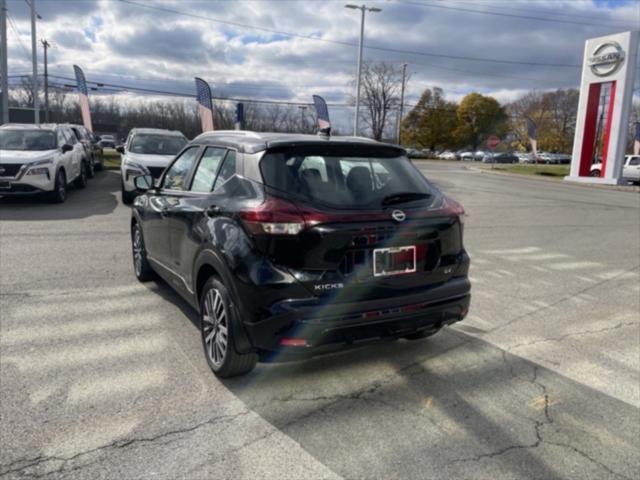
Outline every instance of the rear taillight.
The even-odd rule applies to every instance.
[[[253,209],[242,211],[239,214],[244,224],[251,233],[256,234],[283,235],[296,235],[305,228],[310,225],[306,222],[303,213],[293,203],[274,197],[268,197],[264,202]]]

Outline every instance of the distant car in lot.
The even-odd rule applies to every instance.
[[[514,154],[510,152],[498,152],[496,153],[486,153],[482,160],[483,163],[518,163],[519,161],[518,157]]]
[[[525,152],[516,152],[515,154],[517,157],[519,162],[522,163],[534,163],[535,159],[533,153]]]
[[[437,158],[444,160],[456,160],[456,154],[453,152],[449,151],[445,151],[441,153],[440,153]]]
[[[329,348],[384,337],[416,339],[430,336],[444,326],[464,319],[469,306],[469,258],[463,246],[462,207],[437,189],[408,161],[402,148],[355,137],[320,138],[312,135],[220,131],[203,133],[186,146],[157,181],[148,174],[134,178],[139,194],[132,209],[131,232],[134,272],[139,281],[149,280],[157,272],[199,312],[202,344],[209,367],[221,378],[250,372],[259,357],[307,355]]]
[[[626,155],[622,175],[625,180],[636,183],[640,183],[640,155]],[[601,177],[602,163],[596,163],[591,166],[590,172],[590,176],[595,177]]]
[[[483,151],[480,150],[476,151],[471,151],[463,152],[460,156],[462,160],[473,161],[481,161],[484,157],[486,153]]]
[[[103,150],[96,139],[96,137],[87,129],[81,125],[70,124],[69,126],[74,133],[79,142],[82,144],[88,164],[88,177],[93,178],[95,169],[99,171],[103,169]]]
[[[100,139],[99,144],[102,148],[116,148],[116,140],[115,136],[108,134],[102,134],[104,135],[100,135]]]
[[[131,204],[136,193],[133,178],[138,175],[149,174],[154,178],[159,178],[165,168],[179,151],[187,144],[187,138],[179,131],[145,128],[134,128],[130,132],[124,145],[117,147],[118,152],[122,154],[121,171],[121,191],[123,204]]]
[[[79,188],[86,188],[89,168],[84,149],[69,126],[53,124],[43,124],[39,126],[31,124],[5,124],[0,127],[0,196],[16,196],[46,193],[51,201],[59,203],[66,201],[67,186],[72,182]]]
[[[459,154],[461,160],[466,161],[473,161],[475,156],[473,151],[464,151]]]
[[[421,158],[422,155],[420,151],[414,148],[408,148],[406,150],[408,158]]]

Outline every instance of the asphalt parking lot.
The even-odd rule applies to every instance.
[[[0,383],[1,387],[0,478],[348,478],[509,479],[513,478],[640,479],[640,198],[638,194],[476,172],[456,163],[420,162],[422,171],[467,207],[466,244],[472,259],[473,296],[469,319],[426,340],[385,342],[296,363],[259,365],[249,376],[222,382],[211,374],[202,355],[195,314],[164,283],[137,284],[131,267],[127,209],[119,200],[119,180],[116,172],[100,172],[85,191],[71,191],[67,203],[58,206],[36,201],[0,202]]]

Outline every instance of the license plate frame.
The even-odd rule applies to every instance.
[[[399,275],[414,273],[417,271],[416,265],[417,263],[417,250],[415,245],[408,246],[393,247],[373,249],[373,273],[374,277],[381,277]],[[379,264],[384,263],[388,265],[389,261],[389,257],[386,259],[380,259],[381,256],[385,255],[391,255],[391,264],[396,260],[392,257],[395,255],[405,254],[406,252],[410,252],[412,257],[412,262],[409,262],[410,267],[386,269]]]

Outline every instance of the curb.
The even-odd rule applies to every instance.
[[[517,178],[524,179],[528,179],[546,182],[552,182],[558,184],[564,184],[563,179],[561,178],[549,178],[544,176],[528,175],[519,174],[508,172],[503,172],[495,170],[483,169],[475,167],[466,167],[470,170],[478,172]],[[640,192],[640,186],[628,185],[607,185],[595,184],[575,183],[571,183],[572,186],[622,191],[631,193]]]

